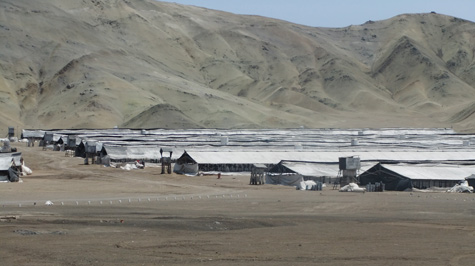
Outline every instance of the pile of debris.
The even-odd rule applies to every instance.
[[[461,183],[454,186],[448,190],[446,191],[448,192],[465,193],[473,193],[474,188],[471,185],[470,187],[467,181],[466,181],[461,182]]]
[[[355,183],[349,183],[349,184],[344,186],[339,189],[339,192],[360,192],[364,193],[366,190],[366,188],[361,188]]]

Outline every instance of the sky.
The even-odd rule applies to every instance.
[[[169,0],[165,2],[173,2],[187,5],[191,5],[230,12],[237,14],[252,15],[257,15],[285,20],[291,22],[304,25],[318,27],[345,27],[351,25],[359,25],[371,20],[375,21],[388,19],[397,15],[408,13],[429,13],[433,11],[442,14],[453,16],[471,21],[475,21],[475,0]]]

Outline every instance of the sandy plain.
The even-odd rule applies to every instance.
[[[39,147],[29,148],[19,145],[27,164],[34,172],[32,176],[23,177],[23,183],[0,183],[0,264],[7,265],[384,265],[473,265],[475,260],[475,195],[469,194],[392,192],[374,193],[341,193],[326,187],[323,191],[298,191],[291,187],[269,185],[249,186],[249,176],[206,176],[194,177],[175,175],[160,175],[160,168],[148,167],[143,170],[126,171],[95,165],[84,165],[83,159],[66,157],[61,152],[43,151]],[[55,205],[45,206],[46,200],[51,200]]]

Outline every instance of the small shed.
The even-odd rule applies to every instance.
[[[384,166],[380,162],[378,164],[359,175],[358,180],[359,178],[360,185],[366,186],[368,184],[373,184],[377,182],[385,184],[385,189],[390,190],[403,191],[407,189],[411,189],[413,187],[412,183],[409,178],[398,173],[390,170]]]
[[[475,188],[475,174],[471,174],[471,175],[465,178],[466,181],[467,179],[467,181],[470,187],[471,186]]]
[[[199,166],[199,170],[205,172],[251,172],[253,164],[277,164],[281,159],[277,159],[282,157],[282,153],[278,152],[256,152],[244,151],[246,152],[238,151],[190,151],[192,152],[187,152],[189,157],[196,161]]]
[[[160,157],[159,148],[155,145],[129,146],[122,145],[118,145],[104,144],[100,152],[100,156],[103,157],[108,156],[112,162],[120,162],[124,163],[129,162],[134,162],[138,160],[146,162],[157,163]]]
[[[43,146],[45,146],[53,143],[53,139],[54,133],[50,132],[45,132],[43,139]]]
[[[283,160],[276,165],[269,169],[266,175],[266,183],[269,184],[298,185],[301,182],[307,180],[312,180],[316,182],[320,182],[324,183],[336,177],[338,173],[339,169],[339,163],[328,164],[324,164],[315,162],[303,161],[293,161]]]
[[[102,144],[103,143],[99,142],[88,140],[85,144],[85,153],[86,157],[85,160],[85,164],[88,164],[88,160],[90,157],[93,165],[95,163],[96,155],[97,157],[102,149]]]
[[[87,154],[95,154],[97,151],[96,146],[96,142],[94,141],[86,141],[85,146],[85,150]]]
[[[76,148],[80,143],[80,138],[79,138],[75,135],[68,135],[67,137],[66,148],[69,150],[75,150]]]
[[[194,175],[198,174],[199,169],[198,164],[185,150],[184,152],[176,161],[174,166],[173,171],[174,172],[178,174],[185,174]]]

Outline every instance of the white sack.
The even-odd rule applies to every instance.
[[[468,182],[466,181],[465,181],[460,184],[458,184],[448,190],[446,191],[448,192],[464,193],[463,192],[469,193],[473,193],[473,189],[474,190],[472,186],[469,186]]]
[[[351,183],[347,185],[342,187],[339,191],[342,192],[365,192],[366,190],[365,188],[361,188],[355,183]]]
[[[124,166],[119,167],[124,170],[130,171],[131,170],[136,169],[138,168],[134,165],[136,164],[127,164]]]

